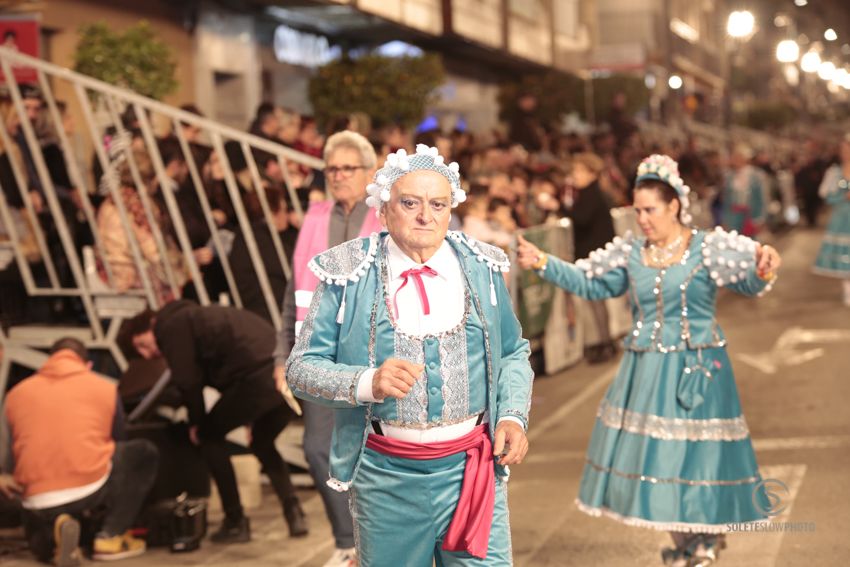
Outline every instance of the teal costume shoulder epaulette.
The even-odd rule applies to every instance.
[[[575,264],[577,268],[583,271],[588,279],[601,276],[613,270],[626,266],[633,248],[636,244],[636,239],[630,231],[622,237],[616,237],[602,248],[597,249],[589,254],[588,258],[578,260]]]
[[[380,234],[374,233],[368,237],[354,239],[333,247],[315,257],[308,263],[308,267],[319,280],[328,284],[342,286],[349,282],[356,282],[367,273],[366,272],[375,259],[380,238]]]
[[[757,244],[753,239],[739,234],[735,231],[728,232],[718,226],[714,231],[708,232],[703,240],[703,263],[706,267],[712,279],[719,288],[727,284],[733,284],[746,279],[748,270],[755,265]]]
[[[502,272],[510,272],[510,261],[506,253],[500,248],[493,245],[478,241],[459,231],[449,231],[447,234],[448,238],[466,247],[473,252],[479,262],[483,262],[489,267],[491,271]]]

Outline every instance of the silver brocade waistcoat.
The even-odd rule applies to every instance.
[[[420,336],[408,335],[397,328],[391,310],[385,252],[377,262],[383,283],[378,288],[372,312],[373,337],[370,341],[370,359],[373,367],[379,367],[387,358],[395,358],[425,365],[424,377],[417,381],[407,396],[400,400],[392,399],[372,406],[372,417],[384,423],[409,428],[421,429],[458,423],[483,412],[486,406],[487,392],[486,354],[483,327],[477,313],[473,308],[469,290],[465,287],[464,313],[460,323],[448,331]]]

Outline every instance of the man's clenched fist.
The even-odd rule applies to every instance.
[[[424,365],[416,364],[401,359],[387,359],[378,369],[373,376],[372,385],[373,396],[376,400],[381,401],[388,397],[401,399],[405,397],[424,371]]]

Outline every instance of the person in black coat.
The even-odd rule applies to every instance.
[[[544,131],[537,116],[538,101],[535,95],[528,93],[522,93],[517,101],[517,107],[509,124],[508,141],[512,144],[520,144],[529,152],[539,152],[543,146]]]
[[[587,258],[591,252],[604,246],[614,238],[615,234],[609,203],[599,184],[599,177],[604,167],[603,159],[592,153],[578,153],[573,158],[571,176],[572,185],[575,190],[572,206],[562,212],[573,221],[575,254],[576,259]],[[615,354],[615,348],[609,332],[607,308],[604,301],[588,302],[599,333],[600,343],[588,347],[587,358],[591,363],[607,361]]]
[[[251,427],[250,448],[262,465],[281,503],[291,537],[307,535],[306,521],[290,479],[288,466],[275,447],[275,440],[293,415],[275,383],[273,353],[276,345],[275,330],[265,320],[251,312],[217,305],[200,306],[188,300],[171,302],[158,312],[144,311],[130,321],[133,346],[142,357],[150,359],[161,355],[165,358],[188,411],[191,441],[201,448],[220,493],[225,516],[222,526],[211,538],[216,542],[245,542],[250,540],[250,524],[243,511],[225,437],[232,430],[245,424]],[[203,392],[205,385],[218,390],[222,396],[209,412],[205,411]]]
[[[236,234],[229,256],[230,265],[243,308],[257,314],[270,322],[272,321],[258,275],[249,252],[244,233],[240,229]],[[252,230],[277,306],[282,305],[287,283],[287,279],[276,250],[268,224],[264,220],[252,223]],[[265,191],[274,224],[274,230],[278,233],[287,262],[291,265],[298,234],[298,230],[289,224],[289,210],[281,189],[271,184]]]

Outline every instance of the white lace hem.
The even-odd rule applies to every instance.
[[[729,523],[719,524],[709,524],[678,522],[661,522],[646,520],[642,518],[624,516],[605,507],[591,507],[576,499],[575,503],[579,510],[586,514],[595,517],[603,516],[627,525],[660,531],[715,534],[729,533]],[[737,525],[742,524],[755,524],[764,520],[758,520],[750,522],[733,522]]]

